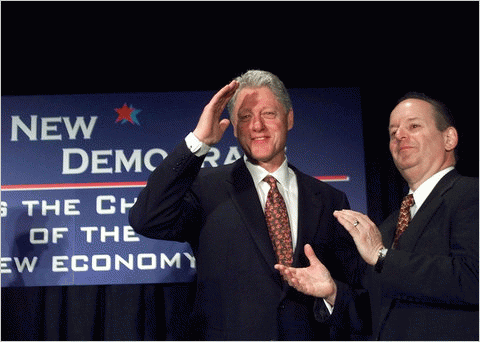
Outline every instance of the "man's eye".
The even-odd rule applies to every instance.
[[[249,114],[240,114],[239,116],[239,120],[243,122],[248,121],[251,117],[251,115]]]
[[[262,113],[263,117],[268,119],[272,119],[276,117],[276,113],[274,112],[266,112]]]
[[[418,128],[422,126],[419,124],[413,123],[410,125],[410,129],[413,130]]]

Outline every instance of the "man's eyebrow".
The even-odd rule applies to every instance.
[[[252,112],[250,108],[246,108],[242,107],[238,109],[237,113],[241,113],[250,112],[250,113]]]
[[[417,120],[423,120],[418,116],[414,116],[416,117],[410,117],[406,119],[409,122]],[[391,128],[398,127],[398,125],[396,124],[390,124],[388,127],[389,131]]]

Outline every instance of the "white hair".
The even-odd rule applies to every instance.
[[[275,75],[269,72],[260,70],[250,70],[245,73],[235,79],[235,80],[239,82],[239,86],[234,95],[229,102],[227,106],[231,118],[232,118],[237,96],[242,89],[247,88],[257,88],[266,87],[270,89],[278,101],[282,104],[288,114],[292,106],[289,94],[282,81]]]

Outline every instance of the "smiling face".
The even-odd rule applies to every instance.
[[[233,112],[232,122],[235,136],[238,140],[244,152],[250,161],[263,167],[269,172],[273,172],[282,164],[285,159],[285,149],[287,137],[287,133],[293,126],[293,110],[290,110],[287,114],[285,109],[276,98],[270,89],[266,87],[259,88],[244,88],[239,92]]]
[[[436,125],[433,106],[425,101],[417,99],[407,99],[398,104],[391,113],[390,118],[389,130],[390,136],[390,151],[396,166],[411,188],[414,190],[427,179],[439,171],[447,167],[455,164],[454,149],[458,141],[457,133],[454,127],[449,127],[443,132],[438,129]]]

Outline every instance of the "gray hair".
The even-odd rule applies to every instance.
[[[233,118],[233,111],[239,92],[245,88],[257,88],[266,87],[270,89],[278,101],[282,104],[288,114],[292,106],[289,94],[282,81],[275,75],[269,72],[260,70],[250,70],[235,79],[235,80],[239,82],[239,86],[234,95],[228,103],[227,108],[230,114],[230,118]]]

